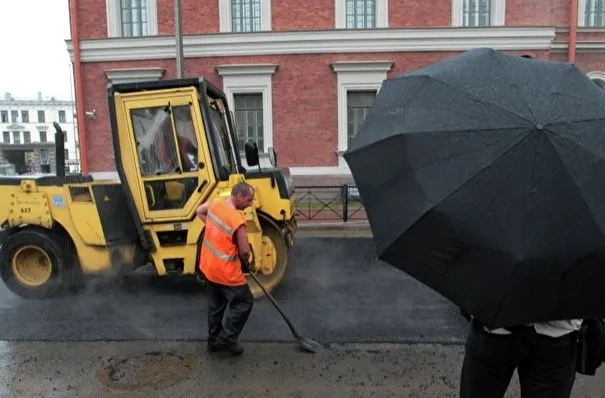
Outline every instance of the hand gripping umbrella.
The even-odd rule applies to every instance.
[[[364,204],[374,236],[378,258],[406,272],[452,301],[483,322],[494,327],[558,319],[605,317],[605,93],[574,65],[528,59],[482,48],[473,50],[401,76],[385,80],[365,121],[344,157],[352,172]]]

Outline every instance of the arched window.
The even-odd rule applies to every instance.
[[[605,72],[594,71],[592,72],[587,73],[587,76],[595,82],[601,89],[605,89]]]

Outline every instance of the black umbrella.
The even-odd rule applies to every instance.
[[[361,129],[344,156],[352,172],[368,215],[380,259],[401,269],[449,299],[485,323],[495,327],[547,320],[605,316],[605,93],[575,66],[564,63],[527,59],[488,49],[476,49],[404,75],[385,80]]]

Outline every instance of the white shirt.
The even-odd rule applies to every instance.
[[[572,319],[568,320],[559,320],[528,324],[534,326],[536,333],[556,338],[570,333],[580,329],[582,324],[582,319]],[[498,334],[502,335],[511,334],[511,332],[504,328],[499,328],[491,330],[484,328],[489,333]]]

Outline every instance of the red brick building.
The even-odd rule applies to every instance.
[[[348,175],[348,169],[341,155],[363,118],[383,79],[415,69],[468,49],[485,46],[540,58],[575,62],[586,73],[605,84],[605,0],[434,0],[430,2],[411,0],[181,0],[185,76],[204,76],[226,91],[240,129],[240,139],[256,139],[261,149],[276,148],[280,166],[290,166],[294,175]],[[70,0],[72,39],[67,46],[74,62],[77,104],[84,171],[111,172],[115,170],[105,89],[108,82],[176,77],[176,50],[173,0]]]

